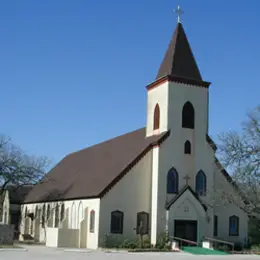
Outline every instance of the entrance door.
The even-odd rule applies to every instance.
[[[192,241],[197,242],[197,221],[189,220],[175,220],[174,227],[174,236],[177,237],[188,240]],[[182,245],[186,245],[188,243],[182,243]]]

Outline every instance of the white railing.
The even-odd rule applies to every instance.
[[[181,248],[183,243],[187,243],[187,244],[195,246],[198,246],[198,243],[194,241],[189,240],[178,237],[170,237],[169,236],[170,240],[174,240],[179,241],[179,247]]]
[[[222,240],[208,237],[204,237],[204,239],[214,243],[219,243],[229,245],[232,247],[232,251],[234,251],[234,243],[227,241]]]

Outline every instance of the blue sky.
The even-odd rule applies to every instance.
[[[176,17],[172,10],[180,3],[186,14],[182,17],[184,27],[204,79],[212,82],[210,89],[210,134],[215,140],[220,132],[239,129],[247,110],[259,104],[260,88],[259,78],[260,68],[260,32],[259,0],[199,1],[178,0],[133,0],[129,1],[115,0],[111,1],[103,0],[47,0],[43,1],[27,0],[9,0],[0,2],[0,43],[1,133],[10,136],[14,142],[30,154],[47,156],[55,163],[69,153],[118,135],[144,126],[146,119],[146,85],[153,81],[176,25]]]

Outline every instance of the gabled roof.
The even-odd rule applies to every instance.
[[[158,72],[156,77],[156,81],[157,80],[166,76],[171,76],[181,78],[189,79],[201,82],[203,80],[191,49],[183,27],[181,23],[178,23],[167,50]]]
[[[52,169],[46,176],[43,181],[33,187],[33,188],[26,197],[24,202],[27,203],[63,200],[86,198],[98,198],[103,196],[150,150],[153,146],[162,142],[169,136],[170,132],[166,132],[159,135],[146,138],[146,129],[142,128],[135,131],[128,133],[93,146],[71,154],[67,156]]]
[[[174,198],[167,203],[165,207],[168,211],[172,205],[188,190],[190,191],[195,198],[195,199],[199,201],[200,205],[201,204],[205,211],[207,211],[207,206],[201,201],[199,197],[189,185],[186,185]]]
[[[206,135],[206,139],[208,143],[212,148],[214,151],[215,153],[217,149],[217,146],[211,137],[207,134]]]
[[[238,186],[234,180],[232,178],[225,168],[224,168],[220,162],[217,158],[216,156],[215,158],[215,162],[217,166],[220,170],[220,171],[226,179],[233,187],[238,194],[241,198],[245,204],[249,204],[251,203],[249,199],[247,198],[243,192]]]
[[[10,204],[22,204],[25,198],[31,189],[32,189],[33,185],[26,185],[18,186],[13,185],[6,187],[7,191],[8,189],[9,195]]]

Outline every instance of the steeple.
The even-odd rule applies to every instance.
[[[203,81],[201,74],[197,65],[191,49],[183,27],[178,16],[178,23],[169,45],[166,53],[159,69],[156,79],[157,80],[165,76],[172,76],[199,81]]]

